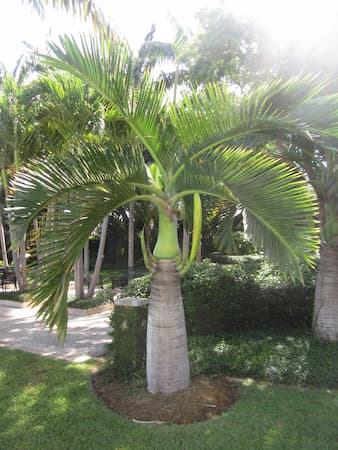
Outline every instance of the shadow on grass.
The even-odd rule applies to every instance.
[[[140,450],[144,449],[197,450],[275,449],[320,450],[337,448],[337,431],[338,399],[336,391],[274,386],[252,382],[243,383],[241,398],[233,408],[218,418],[202,423],[188,426],[140,425],[124,419],[106,409],[96,398],[90,384],[90,371],[95,364],[71,364],[7,349],[0,349],[0,449],[96,449],[100,450],[111,449]]]

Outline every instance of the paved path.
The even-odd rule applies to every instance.
[[[70,313],[68,324],[68,331],[64,347],[57,340],[55,331],[50,333],[35,317],[36,310],[25,307],[17,307],[14,302],[6,302],[8,306],[1,305],[0,301],[0,346],[5,346],[43,355],[72,361],[79,362],[87,360],[94,356],[102,355],[105,351],[106,344],[110,342],[111,338],[106,334],[110,331],[109,322],[109,317],[111,313],[107,311],[92,315],[84,316],[80,316],[75,313]]]

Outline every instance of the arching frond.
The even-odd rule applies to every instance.
[[[10,201],[9,213],[18,239],[26,232],[31,221],[40,214],[45,214],[47,206],[52,206],[53,214],[48,220],[48,227],[42,229],[38,249],[40,259],[33,264],[32,271],[34,281],[32,295],[32,303],[39,307],[39,314],[51,328],[56,325],[61,336],[65,335],[67,323],[67,293],[70,274],[73,266],[91,233],[108,213],[138,196],[133,183],[147,185],[148,179],[141,153],[136,150],[117,148],[110,148],[106,150],[91,147],[84,150],[80,155],[61,160],[57,159],[50,161],[36,161],[23,170],[16,178],[12,188],[14,195]]]
[[[311,263],[311,259],[318,246],[318,238],[315,227],[314,215],[316,211],[314,195],[305,181],[301,181],[300,175],[285,164],[268,157],[264,154],[233,148],[220,149],[210,152],[198,161],[194,161],[184,167],[184,170],[177,180],[176,189],[182,195],[187,195],[197,191],[229,200],[236,204],[241,204],[246,210],[249,224],[248,231],[255,245],[262,245],[265,254],[277,263],[293,277],[301,279],[300,262]]]
[[[308,140],[314,138],[308,133],[311,128],[311,122],[305,123],[300,115],[294,114],[294,110],[301,105],[316,97],[325,84],[315,83],[313,77],[303,79],[296,78],[284,83],[280,81],[267,84],[252,90],[249,94],[241,98],[229,94],[225,85],[209,84],[204,91],[198,92],[192,89],[191,93],[186,93],[178,106],[171,109],[170,114],[171,120],[182,145],[192,154],[220,144],[233,145],[257,145],[261,146],[272,139],[284,137],[291,133],[299,134]]]
[[[60,45],[49,44],[56,57],[43,57],[46,61],[55,67],[69,72],[79,77],[95,89],[116,108],[138,138],[164,173],[164,168],[158,155],[161,147],[162,139],[164,133],[162,124],[160,119],[163,114],[164,86],[154,86],[148,71],[143,75],[140,85],[135,85],[134,74],[134,64],[131,52],[127,44],[117,39],[99,39],[93,36],[87,37],[82,35],[79,44],[74,37],[61,37]]]

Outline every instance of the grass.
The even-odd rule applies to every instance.
[[[338,392],[334,390],[278,386],[245,380],[242,384],[240,400],[220,417],[203,423],[186,426],[140,425],[122,418],[108,410],[97,400],[90,384],[90,371],[95,367],[95,361],[83,364],[72,364],[17,351],[0,348],[0,448],[7,450],[14,449],[27,450],[48,449],[149,450],[228,450],[266,450],[270,449],[307,450],[338,450]]]

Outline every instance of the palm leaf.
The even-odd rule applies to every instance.
[[[231,145],[235,144],[248,145],[256,144],[262,147],[268,140],[285,137],[291,133],[301,135],[308,140],[316,137],[308,134],[311,129],[311,122],[306,124],[302,118],[294,113],[297,107],[316,97],[325,85],[310,77],[305,79],[295,78],[286,83],[278,82],[273,82],[261,87],[254,89],[247,95],[239,99],[232,94],[228,93],[225,86],[213,84],[206,86],[205,90],[198,92],[194,90],[190,93],[186,93],[178,106],[171,109],[170,114],[171,120],[181,142],[190,154],[197,153],[213,146],[221,144]]]
[[[164,175],[166,171],[159,157],[164,130],[160,118],[163,114],[163,106],[165,89],[163,84],[155,87],[148,71],[143,75],[140,85],[135,85],[134,74],[134,62],[132,54],[127,44],[117,39],[108,39],[91,36],[88,38],[82,35],[79,43],[72,37],[66,37],[60,38],[60,45],[49,44],[56,57],[43,57],[47,62],[53,66],[76,75],[96,90],[119,111],[120,116],[126,121],[134,133],[145,147],[153,159],[159,166]]]
[[[26,232],[31,221],[40,214],[44,214],[48,206],[52,205],[54,213],[48,221],[48,227],[42,229],[39,245],[39,261],[32,265],[31,272],[34,282],[32,294],[32,304],[40,307],[38,313],[51,328],[56,325],[61,336],[65,336],[67,323],[67,293],[70,274],[73,266],[91,233],[108,213],[135,198],[145,198],[135,193],[134,182],[147,185],[148,179],[140,151],[113,147],[106,150],[94,147],[83,149],[82,154],[64,159],[56,159],[49,161],[36,161],[21,172],[16,178],[12,188],[15,195],[10,199],[9,213],[18,239]]]
[[[316,206],[313,193],[306,183],[296,171],[292,171],[286,164],[268,157],[264,154],[236,148],[219,148],[209,152],[198,160],[187,162],[175,185],[176,191],[182,193],[173,197],[177,201],[182,195],[189,195],[193,192],[198,192],[218,197],[236,204],[241,204],[246,210],[249,221],[248,231],[255,245],[262,246],[266,255],[294,277],[301,279],[300,262],[310,264],[314,253],[318,248],[318,238],[315,226],[314,216],[316,212]]]

